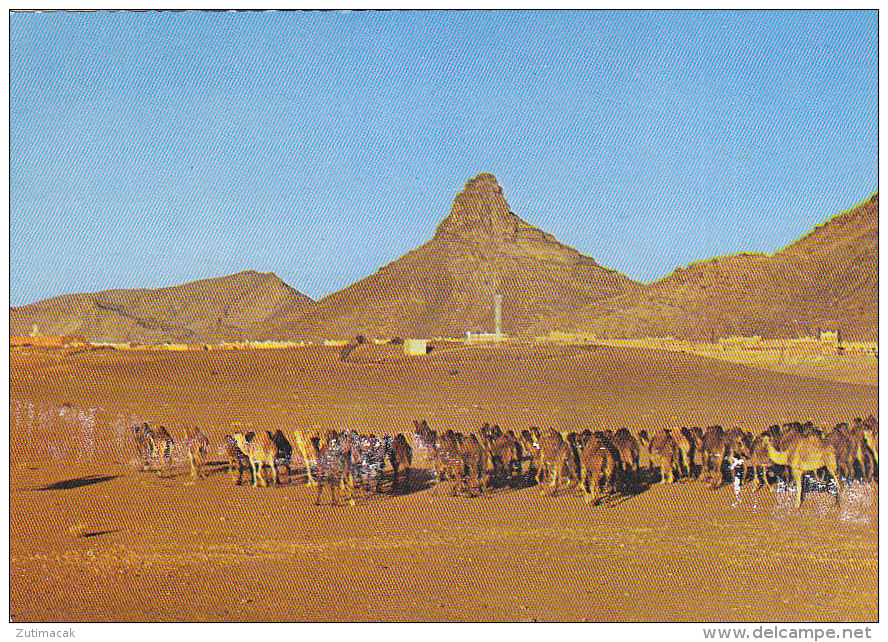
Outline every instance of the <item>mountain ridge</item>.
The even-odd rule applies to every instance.
[[[602,301],[577,313],[547,319],[529,329],[530,334],[539,334],[554,330],[618,337],[663,336],[701,340],[734,334],[788,337],[814,333],[817,328],[841,328],[845,336],[871,340],[878,337],[878,196],[878,192],[855,207],[834,216],[775,254],[743,253],[697,261],[629,294]]]
[[[467,332],[492,332],[494,294],[503,295],[503,325],[506,333],[527,336],[555,330],[617,336],[671,336],[709,340],[730,334],[794,336],[818,327],[841,327],[846,336],[878,338],[878,191],[852,209],[836,214],[775,254],[745,253],[704,259],[676,269],[660,280],[644,285],[596,262],[513,214],[493,174],[483,173],[470,180],[455,197],[449,214],[439,222],[431,239],[342,290],[313,301],[272,274],[249,271],[157,289],[116,289],[60,296],[10,309],[10,334],[27,334],[35,322],[45,334],[79,334],[94,340],[144,341],[202,341],[277,338],[350,338],[359,333],[382,336],[462,336]]]
[[[184,340],[192,341],[236,339],[265,333],[265,323],[282,312],[300,314],[314,302],[285,283],[271,272],[265,274],[249,270],[221,277],[204,279],[180,285],[154,289],[115,289],[61,296],[10,309],[10,333],[15,334],[27,333],[35,323],[44,334],[78,334],[93,340],[141,341]]]

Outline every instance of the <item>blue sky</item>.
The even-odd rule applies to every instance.
[[[19,305],[52,296],[113,288],[160,287],[252,269],[275,274],[313,299],[341,289],[428,240],[467,180],[484,171],[495,174],[514,213],[599,262],[646,283],[698,259],[744,251],[777,251],[829,217],[866,199],[878,188],[877,12],[722,12],[66,13],[12,14],[10,32],[10,305]]]

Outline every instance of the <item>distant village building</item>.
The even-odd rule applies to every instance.
[[[48,348],[55,348],[85,346],[89,344],[86,338],[78,335],[44,335],[40,333],[37,325],[32,326],[32,331],[26,336],[10,336],[10,347],[19,347],[28,346]]]
[[[760,348],[762,339],[760,335],[747,336],[737,335],[727,337],[718,338],[718,342],[723,348],[750,349]]]
[[[404,351],[405,355],[425,355],[428,351],[428,339],[404,339]]]

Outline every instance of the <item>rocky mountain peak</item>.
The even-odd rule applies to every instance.
[[[435,237],[453,235],[476,240],[486,240],[502,242],[514,241],[519,231],[524,228],[533,229],[509,210],[509,206],[503,195],[503,190],[493,175],[488,173],[482,173],[467,182],[464,189],[455,198],[450,215],[438,226]]]

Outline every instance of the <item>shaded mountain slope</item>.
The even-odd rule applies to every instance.
[[[614,337],[663,336],[710,340],[715,337],[758,334],[764,337],[796,336],[813,333],[818,328],[841,328],[846,337],[874,340],[878,337],[878,193],[851,210],[837,215],[776,255],[742,254],[711,259],[678,269],[663,279],[627,294],[596,303],[577,313],[562,314],[537,324],[528,331],[537,334],[552,330],[593,333]]]

